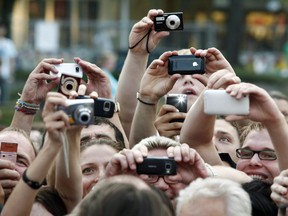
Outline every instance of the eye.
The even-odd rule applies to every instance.
[[[17,163],[18,166],[23,167],[28,167],[29,165],[29,163],[23,159],[17,159],[16,163]]]
[[[222,136],[218,138],[218,141],[224,143],[230,143],[231,141],[228,137]]]
[[[91,167],[86,167],[88,168],[84,168],[82,171],[82,174],[85,175],[90,175],[95,173],[98,171],[96,169]]]
[[[261,158],[264,159],[269,160],[273,160],[277,159],[277,157],[274,151],[262,151],[261,154]]]

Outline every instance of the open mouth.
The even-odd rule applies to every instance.
[[[196,92],[192,89],[185,89],[182,93],[182,94],[191,95],[196,95]]]

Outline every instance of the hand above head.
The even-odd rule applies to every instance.
[[[274,101],[266,91],[262,88],[250,83],[239,83],[241,84],[237,84],[231,85],[226,88],[226,92],[237,99],[244,97],[249,95],[250,105],[250,110],[248,115],[246,116],[227,116],[226,119],[229,120],[237,120],[249,118],[251,120],[264,123],[269,122],[275,122],[284,117],[280,111],[279,110],[275,102]]]
[[[186,144],[181,144],[181,146],[170,147],[167,149],[167,153],[168,157],[173,157],[174,159],[177,163],[177,173],[181,175],[183,184],[184,183],[188,184],[195,179],[199,177],[204,178],[209,177],[209,171],[204,161],[198,153],[198,152],[191,148]]]
[[[181,76],[180,74],[175,74],[171,76],[168,73],[168,58],[173,55],[177,55],[177,51],[170,51],[163,53],[160,57],[152,62],[146,70],[140,84],[140,88],[139,91],[142,96],[150,98],[150,100],[156,103],[162,97],[170,91],[175,83]]]
[[[50,141],[56,144],[62,143],[61,136],[61,132],[65,131],[69,126],[70,126],[68,117],[66,113],[62,110],[55,110],[55,107],[60,106],[66,107],[67,105],[67,98],[63,95],[59,93],[55,92],[49,92],[46,98],[45,103],[42,114],[43,122],[44,122],[48,137],[49,137]]]
[[[152,52],[163,37],[169,36],[169,32],[164,31],[160,32],[158,32],[154,31],[153,23],[154,17],[158,15],[163,14],[163,12],[164,11],[160,10],[153,9],[149,11],[147,15],[134,25],[130,33],[129,40],[129,47],[131,51],[131,52],[135,53],[144,54],[148,54],[148,52]],[[150,40],[147,42],[148,38]]]
[[[63,63],[63,59],[49,58],[51,59],[43,59],[30,74],[25,84],[21,94],[21,100],[32,104],[39,104],[43,101],[45,100],[47,93],[53,89],[59,82],[59,78],[56,76],[57,70],[53,65],[54,64],[58,64]],[[50,75],[50,71],[51,71],[56,74],[54,75]]]
[[[108,98],[112,98],[112,94],[110,81],[108,77],[105,73],[105,72],[101,70],[98,66],[89,62],[83,60],[77,57],[73,59],[75,60],[74,61],[82,67],[83,71],[87,76],[88,79],[86,87],[87,87],[86,94],[90,94],[91,92],[95,91],[98,93],[99,97]]]
[[[139,163],[143,162],[143,157],[147,156],[148,152],[147,148],[144,146],[137,147],[135,146],[137,148],[129,149],[124,149],[113,156],[106,167],[106,177],[110,177],[111,176],[124,174],[137,175],[136,170],[136,164]]]
[[[184,122],[171,122],[171,120],[179,119],[183,118],[183,121],[186,116],[186,113],[179,112],[176,107],[172,106],[173,105],[164,104],[160,109],[160,111],[159,111],[155,121],[154,124],[160,136],[164,136],[167,137],[172,138],[177,135],[180,135],[180,131],[182,127],[183,123]]]

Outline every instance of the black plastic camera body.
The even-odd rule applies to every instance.
[[[205,72],[205,62],[204,58],[200,57],[197,57],[193,55],[177,55],[169,57],[168,62],[168,74],[172,75],[175,74],[189,75],[196,74],[204,74]]]
[[[154,19],[154,25],[155,31],[172,31],[183,30],[183,12],[176,12],[172,13],[165,13],[161,15],[156,16]]]
[[[176,161],[172,158],[166,158],[148,157],[144,157],[142,163],[136,164],[137,165],[136,168],[137,174],[160,175],[176,175],[177,167]]]
[[[95,99],[89,98],[84,98],[82,99],[68,99],[68,106],[66,107],[60,106],[59,105],[58,110],[62,110],[68,115],[69,119],[69,123],[72,125],[87,125],[94,124],[94,117],[97,116],[101,117],[110,118],[113,116],[115,108],[115,103],[113,100],[105,98],[99,98]]]

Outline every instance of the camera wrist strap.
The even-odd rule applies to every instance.
[[[135,47],[142,41],[143,41],[146,36],[147,38],[146,45],[146,49],[147,53],[150,53],[149,49],[148,45],[149,47],[149,42],[150,34],[152,30],[152,28],[150,28],[148,32],[134,45],[132,46],[127,47],[130,49],[136,48]]]

